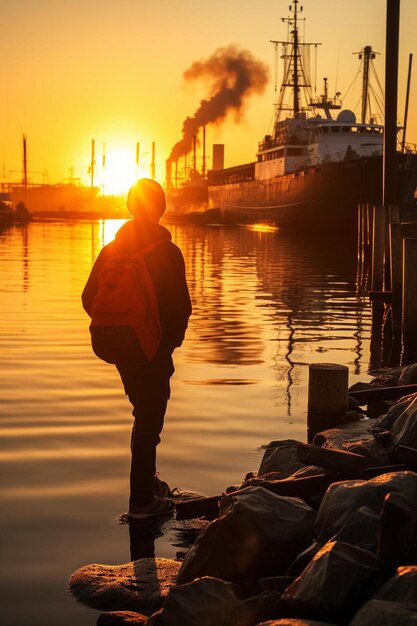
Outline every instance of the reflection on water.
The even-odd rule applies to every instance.
[[[96,614],[78,605],[67,595],[66,580],[72,571],[89,562],[122,563],[144,550],[164,556],[175,556],[175,545],[157,534],[129,538],[128,528],[117,524],[118,515],[125,510],[128,490],[130,409],[114,369],[94,358],[89,343],[88,320],[80,305],[80,294],[94,260],[103,244],[113,237],[121,222],[105,221],[94,223],[60,223],[36,222],[0,233],[0,257],[1,265],[0,394],[2,442],[0,457],[2,491],[2,530],[7,539],[3,552],[2,584],[9,625],[41,624],[95,624]],[[175,354],[176,369],[158,463],[161,477],[175,487],[213,494],[242,479],[248,471],[258,469],[260,454],[257,447],[273,439],[292,437],[305,440],[306,399],[308,363],[335,362],[349,366],[351,383],[365,379],[369,360],[370,311],[366,299],[355,292],[356,248],[345,243],[295,238],[273,229],[177,226],[171,228],[174,241],[183,249],[194,310],[184,344]]]

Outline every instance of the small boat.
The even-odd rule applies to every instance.
[[[298,25],[298,0],[293,0],[290,17],[286,18],[290,40],[283,42],[272,42],[283,49],[284,73],[275,114],[274,130],[260,141],[256,155],[256,161],[233,167],[208,172],[208,209],[218,209],[221,215],[239,221],[271,220],[284,227],[311,228],[326,226],[356,228],[357,210],[358,203],[382,204],[383,141],[384,127],[373,119],[366,120],[367,93],[363,94],[362,118],[359,122],[352,111],[343,109],[338,93],[334,98],[329,98],[327,79],[324,79],[323,95],[317,99],[312,98],[306,61],[310,48],[319,44],[302,43]],[[397,153],[398,204],[414,204],[417,185],[417,153],[411,150]],[[368,46],[363,50],[364,66],[372,60],[372,48]]]

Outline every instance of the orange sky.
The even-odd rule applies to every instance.
[[[84,0],[0,0],[2,35],[0,39],[0,78],[3,96],[0,102],[0,162],[2,180],[20,179],[22,164],[21,133],[27,134],[30,178],[34,182],[61,182],[72,173],[88,184],[91,138],[96,140],[97,162],[101,165],[102,145],[106,145],[108,175],[121,181],[124,173],[134,177],[136,143],[140,141],[142,173],[149,174],[152,142],[156,143],[156,179],[164,182],[165,160],[180,137],[183,118],[194,113],[201,99],[208,95],[209,85],[200,82],[185,84],[182,74],[193,61],[208,57],[219,47],[235,43],[271,67],[271,79],[263,96],[253,95],[247,104],[244,117],[238,124],[232,117],[219,127],[207,127],[208,154],[212,143],[225,143],[226,166],[253,160],[258,142],[270,129],[274,97],[274,55],[270,39],[284,39],[285,29],[279,18],[288,16],[288,0]],[[330,96],[337,90],[344,94],[358,70],[358,59],[351,54],[369,44],[379,53],[376,64],[381,82],[384,78],[385,18],[386,0],[305,0],[303,14],[306,19],[306,41],[322,42],[318,60],[318,94],[323,76],[328,76]],[[417,53],[417,0],[401,0],[399,119],[403,118],[408,55]],[[414,75],[410,100],[407,140],[417,144],[417,79]],[[358,93],[350,93],[350,99],[344,101],[344,107],[353,108],[358,102]]]

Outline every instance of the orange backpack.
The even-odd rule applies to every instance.
[[[153,283],[145,263],[144,256],[162,242],[158,241],[132,255],[114,254],[104,264],[98,277],[98,290],[92,304],[90,331],[93,351],[101,359],[112,364],[131,362],[143,364],[151,361],[159,348],[162,332],[157,299]]]

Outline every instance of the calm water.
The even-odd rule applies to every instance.
[[[118,524],[118,515],[126,510],[129,464],[130,409],[114,369],[95,358],[90,349],[87,317],[80,306],[80,293],[100,247],[112,238],[120,223],[110,220],[98,223],[62,223],[36,222],[0,233],[0,370],[2,525],[1,612],[6,626],[79,626],[95,624],[98,613],[77,604],[67,592],[67,581],[72,571],[87,563],[124,563],[131,559],[128,527]],[[247,472],[258,468],[261,454],[257,447],[274,439],[291,437],[305,440],[308,363],[333,362],[349,365],[351,383],[368,378],[370,315],[367,299],[355,295],[356,250],[341,242],[300,240],[278,232],[242,227],[171,227],[173,239],[183,249],[194,310],[184,345],[175,353],[176,370],[159,457],[159,474],[173,486],[212,495],[241,480]],[[175,534],[170,530],[155,543],[157,556],[175,556]]]

